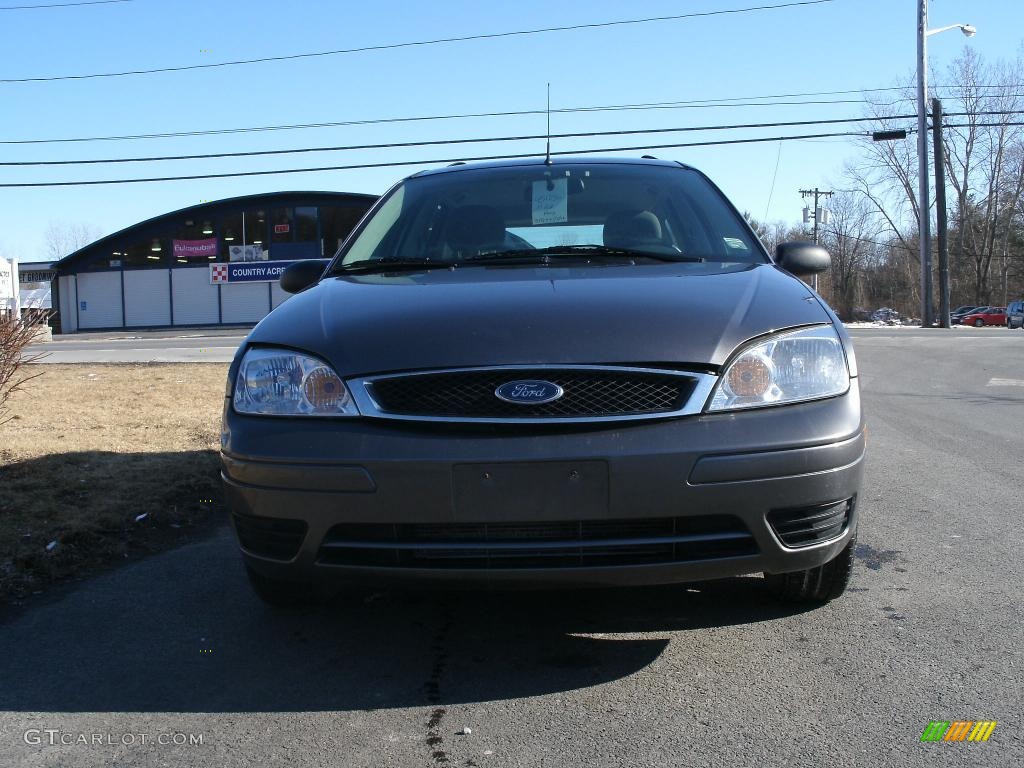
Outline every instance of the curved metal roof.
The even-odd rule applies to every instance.
[[[321,191],[284,191],[240,196],[193,205],[153,217],[103,237],[81,248],[53,263],[52,270],[62,272],[115,242],[119,242],[126,237],[143,238],[151,236],[158,231],[163,231],[171,220],[185,215],[214,216],[229,211],[256,206],[316,204],[342,204],[346,202],[364,202],[368,206],[377,200],[378,196],[370,194]]]

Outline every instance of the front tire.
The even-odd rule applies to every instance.
[[[315,605],[322,601],[312,584],[301,582],[293,582],[270,578],[254,570],[246,562],[245,567],[249,583],[254,592],[261,600],[269,605],[280,608]]]
[[[983,320],[981,319],[976,319],[974,322],[974,326],[979,328],[984,326],[985,324]]]
[[[856,542],[856,533],[848,544],[836,557],[820,566],[800,571],[780,574],[765,574],[765,579],[778,598],[787,602],[799,603],[824,604],[839,597],[845,591],[851,580]]]

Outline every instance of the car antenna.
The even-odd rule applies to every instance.
[[[550,138],[551,134],[550,123],[550,81],[547,84],[547,103],[546,116],[547,120],[546,141],[546,150],[545,165],[551,165],[552,163],[550,149]]]

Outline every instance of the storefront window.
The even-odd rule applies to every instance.
[[[110,250],[105,252],[90,259],[79,266],[77,271],[82,272],[90,272],[114,270],[121,270],[123,262],[123,254],[119,246],[113,246]]]
[[[273,243],[288,243],[293,242],[294,235],[293,222],[293,208],[276,208],[272,210],[272,226],[271,237]]]
[[[315,242],[318,236],[317,227],[317,207],[296,207],[295,212],[296,242]]]
[[[173,266],[196,266],[218,261],[218,242],[213,222],[210,218],[191,218],[181,221],[172,238],[170,256]]]
[[[245,245],[261,245],[266,249],[269,244],[267,240],[267,231],[268,227],[267,222],[266,210],[261,210],[254,209],[244,211],[244,229]]]
[[[365,213],[365,209],[347,206],[320,206],[321,254],[325,257],[333,257],[340,245]]]
[[[261,209],[249,209],[225,214],[220,218],[219,261],[251,261],[266,260],[269,249],[267,238],[267,220],[266,211]]]
[[[123,266],[128,269],[151,268],[165,268],[169,267],[171,240],[167,238],[145,238],[128,245],[123,252]]]
[[[220,225],[220,236],[219,261],[224,262],[231,260],[230,255],[230,250],[232,246],[240,246],[243,244],[242,239],[243,230],[242,221],[242,213],[239,211],[226,214],[221,218]]]

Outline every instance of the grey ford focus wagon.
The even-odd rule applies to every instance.
[[[294,263],[281,277],[282,286],[295,295],[260,322],[241,345],[229,370],[222,431],[222,475],[232,519],[251,584],[272,604],[306,600],[346,585],[392,583],[509,586],[583,586],[660,584],[763,573],[782,598],[821,603],[842,594],[851,573],[865,441],[856,363],[849,337],[830,308],[798,277],[828,268],[828,253],[809,243],[784,243],[772,258],[725,196],[701,172],[678,163],[648,159],[541,159],[448,167],[416,174],[395,185],[375,204],[332,260]]]

